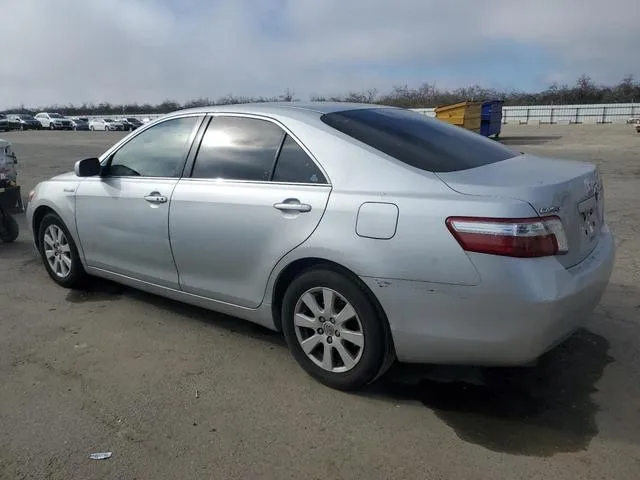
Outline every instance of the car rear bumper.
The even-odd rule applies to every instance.
[[[481,274],[483,281],[479,286],[461,286],[365,277],[361,278],[376,295],[388,317],[398,360],[411,363],[467,364],[482,365],[520,365],[529,363],[564,340],[585,323],[600,300],[609,280],[613,267],[615,252],[614,240],[609,229],[605,226],[597,246],[585,260],[567,271],[554,257],[526,261],[476,254],[471,257]]]

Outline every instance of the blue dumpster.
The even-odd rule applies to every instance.
[[[481,110],[481,123],[480,134],[487,137],[492,136],[497,139],[501,131],[502,119],[502,115],[503,100],[492,100],[490,101],[483,102]]]

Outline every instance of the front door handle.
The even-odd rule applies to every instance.
[[[307,212],[311,211],[311,205],[307,204],[300,203],[297,199],[290,199],[283,202],[274,204],[273,207],[278,210],[285,212]]]
[[[168,201],[167,197],[160,194],[160,192],[154,191],[144,197],[145,200],[150,203],[156,204],[165,203]]]

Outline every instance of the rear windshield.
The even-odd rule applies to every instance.
[[[325,114],[321,118],[324,123],[357,140],[362,142],[411,166],[431,172],[449,172],[468,169],[493,163],[517,156],[518,154],[497,142],[461,128],[410,110],[391,108],[372,108],[342,111]]]

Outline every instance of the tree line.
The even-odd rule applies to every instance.
[[[631,75],[627,75],[616,85],[599,85],[586,75],[581,75],[573,85],[555,83],[544,90],[537,92],[526,92],[515,90],[506,91],[478,86],[478,85],[454,89],[444,89],[427,82],[416,88],[410,88],[406,85],[393,87],[390,92],[382,93],[375,89],[349,92],[345,94],[327,96],[311,95],[309,99],[315,101],[355,102],[390,105],[406,108],[427,108],[470,100],[479,101],[498,99],[504,101],[506,105],[551,105],[618,103],[627,103],[640,102],[640,83]],[[123,105],[105,102],[97,104],[87,103],[80,105],[50,105],[37,108],[21,106],[7,110],[5,112],[35,113],[41,111],[54,111],[66,115],[96,115],[161,114],[185,108],[213,105],[222,105],[255,102],[300,101],[292,90],[286,89],[282,95],[267,97],[251,97],[228,95],[217,99],[201,98],[182,103],[170,100],[154,105],[148,103],[140,104],[136,103]]]

